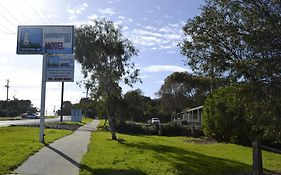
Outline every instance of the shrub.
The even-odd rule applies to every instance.
[[[132,134],[157,135],[172,136],[193,136],[198,137],[203,136],[203,132],[198,128],[193,128],[193,131],[191,127],[192,126],[182,125],[178,124],[174,122],[169,122],[171,123],[157,125],[151,124],[142,123],[128,122],[120,122],[120,123],[116,125],[116,131],[121,133]],[[160,133],[159,131],[160,128]]]
[[[213,137],[219,141],[225,141],[235,143],[241,143],[248,144],[250,139],[249,135],[250,131],[249,126],[245,117],[246,111],[245,105],[243,99],[239,97],[241,90],[239,86],[230,86],[232,87],[222,88],[218,89],[208,96],[205,102],[203,112],[203,130],[205,135],[209,137]]]
[[[116,126],[116,131],[120,133],[133,134],[149,134],[147,135],[157,134],[157,131],[155,125],[143,123],[139,123],[126,121],[120,121]]]

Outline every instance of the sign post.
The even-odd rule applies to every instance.
[[[62,85],[61,94],[61,105],[60,118],[60,122],[63,122],[63,103],[64,89],[64,81],[62,81]]]
[[[42,74],[41,93],[40,116],[40,126],[39,141],[44,144],[44,132],[45,108],[46,86],[46,81],[59,82],[74,82],[74,68],[73,47],[73,40],[74,26],[56,26],[50,25],[48,26],[32,25],[30,26],[18,26],[17,43],[17,54],[39,54],[43,55]],[[62,55],[55,55],[60,54]]]
[[[45,53],[43,56],[42,72],[42,76],[41,91],[41,96],[40,113],[40,128],[39,139],[41,143],[44,143],[44,128],[45,112],[45,105],[46,89],[46,73],[47,57]]]

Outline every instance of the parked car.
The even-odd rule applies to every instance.
[[[152,118],[151,121],[152,124],[160,124],[160,122],[159,118]]]
[[[25,113],[21,115],[23,119],[24,118],[31,119],[36,119],[41,118],[39,116],[33,113]]]

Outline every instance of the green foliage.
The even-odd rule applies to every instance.
[[[231,86],[232,87],[218,89],[208,96],[203,109],[203,123],[204,133],[207,135],[223,141],[227,141],[243,143],[247,143],[251,140],[257,139],[269,142],[281,143],[280,130],[281,121],[280,114],[281,106],[280,104],[281,96],[280,92],[275,92],[271,86],[255,86],[244,83]]]
[[[124,79],[125,84],[131,85],[140,79],[138,79],[139,70],[134,68],[134,64],[130,60],[131,57],[137,55],[137,51],[132,44],[128,39],[124,39],[122,35],[120,30],[114,26],[113,22],[109,21],[101,20],[103,21],[94,21],[95,25],[83,25],[75,29],[75,57],[78,62],[82,64],[82,69],[85,78],[89,78],[87,82],[87,86],[91,91],[91,95],[97,98],[101,96],[107,97],[109,94],[119,93],[120,89],[118,82]]]
[[[36,152],[45,145],[39,142],[39,128],[23,127],[0,127],[0,153],[1,157],[0,162],[0,174],[6,174],[10,173],[14,169],[26,160],[30,156]],[[46,129],[45,132],[46,136],[45,139],[46,145],[62,137],[73,132],[65,130],[60,130]]]
[[[221,95],[214,96],[213,103],[207,102],[209,107],[205,112],[207,122],[205,122],[205,132],[209,135],[213,134],[218,137],[224,140],[234,140],[244,134],[252,140],[263,140],[280,141],[280,103],[281,65],[281,5],[280,0],[231,0],[226,1],[218,0],[207,0],[200,15],[188,20],[183,30],[186,37],[180,45],[181,49],[181,53],[187,57],[187,63],[196,73],[206,75],[211,78],[212,84],[216,83],[216,79],[222,77],[226,78],[233,83],[245,83],[240,88],[238,92],[234,92],[233,87],[227,89],[227,92],[221,91]],[[211,121],[208,117],[212,116],[215,121]],[[210,128],[217,128],[209,132]],[[215,109],[211,109],[212,104]]]
[[[74,104],[73,107],[74,108],[78,109],[82,109],[83,114],[87,117],[89,117],[93,118],[97,116],[97,112],[96,108],[97,106],[97,102],[91,99],[87,98],[81,98],[79,102],[79,103]]]
[[[149,135],[156,134],[159,132],[156,129],[155,125],[145,123],[127,122],[121,122],[116,125],[116,131],[120,133],[133,134],[138,134]]]
[[[202,13],[194,18],[189,20],[183,29],[187,38],[181,43],[182,53],[187,56],[187,63],[191,66],[193,70],[199,73],[203,73],[209,75],[213,80],[217,77],[227,77],[235,82],[239,80],[254,82],[266,82],[271,83],[276,82],[280,82],[280,69],[281,65],[280,56],[281,45],[280,43],[281,39],[280,35],[281,29],[281,12],[280,0],[275,1],[267,0],[234,0],[230,1],[212,0],[208,0],[206,5],[202,7]]]
[[[145,107],[145,99],[141,90],[140,89],[136,89],[138,90],[129,91],[124,95],[124,99],[126,112],[126,118],[127,118],[133,121],[143,121],[144,117]]]
[[[160,98],[161,107],[165,112],[170,114],[179,112],[186,108],[190,107],[190,108],[202,105],[208,93],[210,92],[211,88],[210,80],[208,78],[201,76],[193,75],[186,72],[175,72],[165,78],[164,84],[161,87],[157,94]]]
[[[69,101],[64,101],[63,104],[63,115],[71,115],[71,110],[73,107],[72,103]],[[61,110],[58,110],[57,113],[60,117],[61,114]]]
[[[131,41],[123,37],[120,29],[116,28],[111,21],[102,20],[100,21],[94,21],[94,25],[83,25],[75,29],[75,58],[82,66],[82,70],[84,74],[84,78],[87,80],[85,85],[88,92],[89,89],[91,97],[98,101],[99,100],[104,101],[105,105],[105,110],[110,124],[110,128],[112,132],[112,138],[116,139],[114,128],[114,124],[115,116],[120,114],[119,108],[119,104],[121,97],[121,87],[118,85],[121,81],[130,86],[139,81],[139,71],[131,61],[131,57],[136,56],[137,52]]]
[[[211,137],[215,138],[221,141],[228,141],[236,143],[249,143],[250,136],[250,129],[245,116],[246,112],[245,103],[242,98],[239,98],[239,93],[241,93],[241,90],[238,85],[226,88],[221,88],[217,90],[210,94],[205,102],[203,112],[203,130],[205,135]]]
[[[9,117],[19,116],[24,113],[28,112],[32,112],[33,113],[37,112],[36,108],[34,108],[30,100],[19,100],[15,98],[13,99],[15,100],[5,101],[0,101],[0,116],[2,117],[6,116]]]
[[[201,139],[196,139],[184,137],[147,136],[119,134],[119,142],[115,142],[109,139],[110,138],[110,134],[106,132],[93,132],[88,151],[84,156],[81,162],[81,175],[92,174],[98,175],[103,174],[141,175],[148,174],[152,175],[165,174],[171,174],[175,175],[186,174],[196,174],[207,175],[214,174],[218,175],[223,174],[241,174],[250,172],[251,162],[251,148],[230,144],[207,144]],[[265,169],[276,172],[281,172],[281,155],[271,153],[263,151]]]
[[[196,129],[195,127],[192,134],[191,130],[191,126],[186,126],[171,122],[170,123],[162,124],[159,126],[153,124],[144,123],[128,122],[121,122],[116,125],[116,131],[120,133],[142,135],[159,135],[159,127],[161,131],[161,135],[168,136],[194,136],[198,137],[203,136],[203,134],[200,129]]]

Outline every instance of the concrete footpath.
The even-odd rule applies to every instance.
[[[87,152],[87,148],[90,141],[91,132],[96,129],[98,124],[98,120],[94,120],[93,122],[85,125],[81,127],[72,134],[68,136],[62,138],[49,145],[47,145],[38,152],[33,155],[13,172],[14,174],[31,175],[75,175],[79,174],[79,164],[82,159],[82,156]]]

